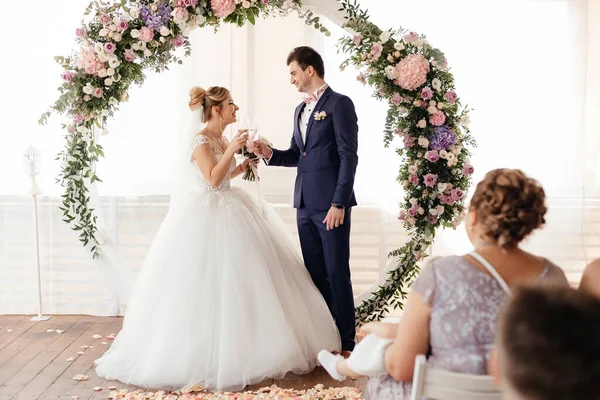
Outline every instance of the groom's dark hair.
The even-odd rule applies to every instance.
[[[289,54],[287,58],[287,65],[289,66],[295,60],[304,72],[308,66],[312,66],[315,70],[317,74],[320,78],[324,78],[325,73],[323,60],[319,53],[312,48],[307,46],[301,46],[293,49]]]

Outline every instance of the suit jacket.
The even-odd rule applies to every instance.
[[[321,211],[328,210],[332,203],[338,203],[346,207],[351,207],[357,205],[353,188],[358,159],[357,151],[358,143],[358,125],[354,106],[350,98],[327,88],[318,101],[309,120],[306,133],[306,142],[302,142],[299,124],[300,115],[306,104],[302,102],[296,109],[294,115],[294,131],[289,149],[285,150],[274,149],[269,165],[297,167],[294,195],[294,208],[305,207],[312,210]],[[326,118],[317,121],[313,116],[320,112],[326,112]]]

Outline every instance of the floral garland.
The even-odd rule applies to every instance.
[[[43,113],[38,123],[45,124],[52,113],[65,114],[72,120],[62,126],[67,132],[65,149],[56,157],[63,162],[58,180],[65,189],[62,200],[63,221],[71,225],[73,230],[80,232],[79,239],[91,252],[94,258],[98,257],[103,239],[97,229],[94,209],[89,206],[90,194],[87,186],[96,181],[101,181],[95,173],[95,165],[104,154],[102,146],[97,143],[94,134],[94,126],[103,130],[107,119],[117,112],[120,103],[127,101],[129,88],[134,83],[140,85],[145,81],[144,70],[164,71],[171,62],[183,63],[174,50],[183,47],[185,57],[192,53],[187,35],[193,28],[210,26],[217,30],[222,23],[232,23],[240,26],[248,22],[254,24],[257,17],[276,14],[282,16],[294,11],[309,24],[329,36],[329,33],[312,12],[301,10],[300,0],[123,0],[116,2],[94,0],[86,7],[85,16],[89,21],[76,29],[76,39],[80,47],[79,52],[67,57],[59,56],[54,58],[64,69],[62,75],[63,83],[58,89],[61,95],[47,113]]]
[[[348,15],[344,26],[356,34],[340,39],[339,49],[351,56],[339,66],[342,70],[351,64],[362,70],[356,79],[377,88],[373,97],[390,103],[385,126],[384,144],[388,148],[395,136],[401,139],[403,146],[395,151],[403,158],[397,179],[405,190],[404,202],[400,206],[399,218],[409,233],[410,240],[400,248],[391,252],[388,256],[397,258],[397,267],[391,271],[385,283],[357,308],[357,323],[380,319],[388,311],[388,307],[401,308],[407,294],[406,289],[419,271],[418,262],[424,259],[439,227],[457,227],[463,220],[465,194],[470,186],[473,168],[469,160],[470,153],[466,146],[475,146],[469,130],[469,109],[462,106],[454,87],[454,80],[443,53],[429,44],[424,36],[401,29],[383,31],[369,21],[368,14],[360,9],[356,1],[342,0],[342,8]]]

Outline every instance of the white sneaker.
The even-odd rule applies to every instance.
[[[338,372],[336,367],[336,363],[345,359],[340,355],[335,355],[330,352],[326,350],[323,350],[318,353],[318,359],[321,365],[328,373],[332,378],[338,381],[343,381],[347,378]]]

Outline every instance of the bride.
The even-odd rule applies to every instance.
[[[173,203],[149,250],[132,294],[121,331],[110,348],[96,363],[96,372],[101,377],[148,388],[188,389],[199,385],[214,390],[237,390],[266,378],[281,377],[287,372],[301,374],[311,371],[317,365],[316,355],[321,349],[340,350],[340,338],[326,303],[315,286],[287,232],[284,223],[270,206],[248,191],[230,186],[230,180],[246,170],[248,160],[236,167],[234,155],[246,141],[246,132],[239,132],[229,144],[222,134],[225,127],[236,121],[236,107],[227,88],[213,87],[206,90],[195,86],[190,92],[189,107],[206,126],[193,139],[187,155],[189,165],[194,167],[194,189]]]

